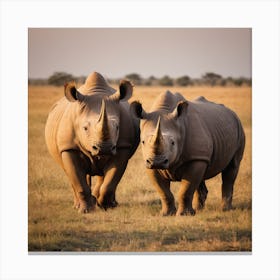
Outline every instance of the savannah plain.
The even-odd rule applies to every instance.
[[[244,155],[234,189],[233,204],[234,209],[227,212],[221,212],[221,175],[206,181],[208,192],[205,208],[194,216],[173,217],[160,217],[161,206],[158,194],[151,184],[146,173],[140,146],[129,162],[126,171],[117,188],[116,197],[119,204],[117,208],[104,211],[96,207],[94,212],[86,214],[80,214],[72,208],[73,200],[71,187],[66,176],[63,171],[54,161],[48,153],[44,137],[44,129],[48,113],[52,105],[63,96],[63,87],[45,86],[29,86],[28,98],[29,102],[28,131],[29,142],[28,173],[28,244],[29,252],[37,251],[114,252],[202,252],[237,251],[252,251],[252,164],[251,87],[152,87],[138,86],[134,87],[134,93],[130,101],[137,100],[141,101],[145,110],[149,110],[152,103],[158,94],[168,89],[173,92],[180,92],[188,101],[202,95],[213,102],[222,103],[236,112],[240,118],[246,134],[246,143]],[[171,187],[176,199],[179,183],[172,183]]]

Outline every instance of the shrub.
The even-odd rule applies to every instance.
[[[63,72],[56,72],[48,78],[48,83],[51,85],[59,86],[63,85],[68,82],[74,80],[74,77],[70,74]]]
[[[159,80],[159,85],[164,86],[173,86],[173,80],[168,76],[166,75],[160,79]]]

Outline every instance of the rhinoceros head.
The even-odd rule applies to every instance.
[[[131,105],[132,114],[141,119],[141,140],[143,157],[147,168],[154,169],[167,169],[174,164],[182,152],[182,141],[181,137],[182,127],[180,119],[183,111],[187,108],[188,104],[186,101],[182,102],[179,102],[173,112],[167,114],[163,114],[159,112],[146,113],[139,102],[135,101]]]
[[[68,101],[76,103],[74,118],[75,136],[79,143],[79,145],[93,156],[112,155],[116,154],[119,135],[120,117],[120,100],[126,100],[131,97],[133,88],[130,82],[122,80],[119,86],[119,91],[113,94],[109,93],[105,95],[103,92],[89,95],[85,95],[79,92],[74,83],[65,84],[65,95]]]

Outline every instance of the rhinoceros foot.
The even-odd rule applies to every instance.
[[[229,211],[233,209],[234,208],[230,205],[223,205],[222,207],[222,211]]]
[[[161,215],[164,216],[172,216],[176,214],[176,209],[175,207],[171,207],[173,208],[163,209],[161,211]]]
[[[193,208],[187,208],[183,210],[178,209],[176,213],[176,216],[190,215],[193,216],[197,213],[196,212]]]
[[[108,201],[102,201],[102,202],[98,200],[97,201],[98,208],[99,206],[102,209],[106,211],[106,210],[110,208],[114,208],[118,206],[118,202],[116,200]]]
[[[80,202],[78,200],[74,200],[73,207],[75,209],[79,209],[80,207]]]
[[[93,196],[92,196],[86,200],[82,201],[81,200],[78,202],[74,203],[74,208],[78,209],[78,212],[83,214],[91,212],[94,210],[96,202],[96,198]]]

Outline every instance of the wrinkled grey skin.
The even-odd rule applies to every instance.
[[[135,151],[139,142],[139,121],[132,117],[127,100],[132,96],[133,86],[127,81],[121,81],[118,92],[109,86],[104,79],[99,73],[95,72],[89,75],[84,85],[77,89],[73,83],[65,85],[65,96],[54,105],[49,114],[45,129],[45,139],[50,153],[63,169],[68,177],[73,189],[74,197],[74,207],[79,209],[80,212],[85,213],[93,209],[96,202],[101,207],[105,209],[116,206],[115,194],[117,186],[126,168],[129,159]],[[96,176],[96,184],[91,191],[91,182],[92,176]]]
[[[139,102],[132,102],[131,107],[133,114],[141,120],[140,128],[143,157],[149,175],[161,198],[163,215],[174,215],[195,214],[195,208],[203,208],[208,192],[204,181],[222,172],[222,202],[223,210],[229,210],[232,206],[233,187],[239,168],[240,162],[242,158],[245,144],[245,135],[240,120],[234,112],[222,105],[207,101],[204,97],[200,97],[192,102],[185,100],[183,96],[177,93],[173,94],[168,91],[159,96],[154,103],[150,113],[146,113]],[[182,181],[178,196],[178,210],[175,206],[174,196],[170,190],[170,181]],[[194,208],[193,203],[197,205]]]

